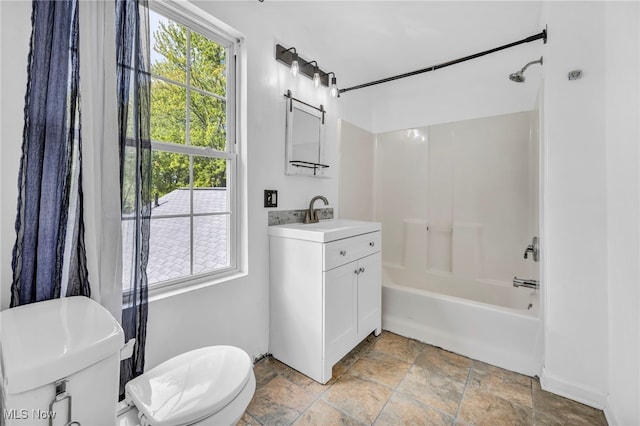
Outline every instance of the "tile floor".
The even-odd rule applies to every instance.
[[[323,386],[271,357],[255,363],[257,386],[255,396],[238,425],[403,425],[607,425],[603,412],[541,390],[539,380],[505,370],[388,332],[383,332],[380,337],[369,336],[334,367],[332,380]]]

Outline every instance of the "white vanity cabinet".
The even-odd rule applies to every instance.
[[[372,332],[379,334],[381,330],[381,236],[380,223],[336,220],[313,225],[283,225],[270,227],[270,302],[271,310],[270,333],[270,351],[275,358],[321,383],[326,383],[332,378],[332,366]],[[302,233],[288,232],[299,228]]]

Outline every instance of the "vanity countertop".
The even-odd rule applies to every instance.
[[[297,223],[269,226],[269,235],[273,236],[298,239],[323,243],[381,230],[381,224],[378,222],[362,221],[345,219],[332,219],[310,224]]]

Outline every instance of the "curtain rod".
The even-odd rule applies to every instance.
[[[340,94],[350,91],[388,82],[432,71],[470,60],[522,44],[531,42],[542,38],[546,45],[547,39],[547,30],[546,28],[539,33],[515,42],[511,43],[461,58],[453,60],[414,71],[358,85],[338,90]]]

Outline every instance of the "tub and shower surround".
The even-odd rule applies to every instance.
[[[524,251],[538,233],[538,115],[537,110],[371,135],[371,144],[362,143],[365,138],[345,125],[342,137],[342,156],[358,153],[349,143],[370,149],[374,160],[371,188],[362,188],[349,182],[341,183],[341,212],[361,212],[349,204],[354,198],[346,195],[372,192],[373,217],[383,225],[383,287],[382,304],[383,328],[410,337],[501,367],[531,375],[540,374],[542,354],[542,334],[538,290],[512,287],[512,277],[538,279],[538,264],[524,257]],[[350,160],[342,157],[343,165]]]
[[[537,264],[523,258],[524,250],[538,231],[537,211],[538,151],[537,112],[530,111],[385,133],[376,136],[375,189],[374,206],[376,219],[382,222],[385,230],[383,262],[388,266],[445,273],[464,278],[473,278],[509,286],[514,275],[538,279]]]

